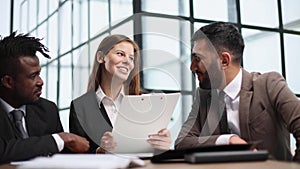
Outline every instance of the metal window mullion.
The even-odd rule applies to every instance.
[[[74,77],[74,62],[73,58],[74,54],[73,56],[74,46],[74,35],[75,37],[74,32],[74,0],[72,0],[71,3],[71,98],[74,98],[74,84],[75,86]],[[79,25],[81,25],[80,23]]]
[[[236,15],[237,19],[236,17],[237,20],[236,21],[237,27],[242,35],[242,28],[241,17],[241,13],[240,0],[236,0]],[[243,68],[243,57],[241,57],[241,65]]]
[[[48,75],[49,71],[49,65],[46,64],[44,67],[46,68],[46,98],[48,98],[48,90],[49,90],[48,86],[49,86],[48,84],[49,80],[48,80],[49,78],[48,77],[49,73]],[[47,35],[46,43],[48,47],[49,45],[49,19],[47,19],[47,29],[46,27],[47,31],[45,32],[47,32],[46,37]],[[47,13],[48,17],[46,18],[48,18],[50,14],[50,10],[49,5],[50,7],[49,2],[49,0],[47,0]],[[48,60],[47,61],[48,63]]]
[[[111,0],[108,0],[108,20],[109,26],[108,31],[109,29],[109,34],[111,34],[112,24],[112,22],[111,13],[112,15],[111,10]]]
[[[91,40],[90,42],[91,38],[90,35],[91,31],[90,28],[91,30],[90,22],[91,24],[90,17],[90,12],[91,14],[90,10],[91,12],[90,5],[90,0],[88,0],[88,11],[87,11],[88,13],[87,18],[88,16],[87,20],[88,18],[88,40],[87,44],[88,48],[88,72],[87,76],[89,76],[89,72],[91,72],[91,63],[90,65],[91,61],[91,53],[90,48]]]
[[[61,11],[60,13],[63,3],[62,5],[61,0],[59,0],[58,13],[57,18],[58,16],[58,20],[57,29],[58,27],[57,40],[58,44],[57,55],[58,56],[57,59],[57,80],[56,84],[57,82],[56,101],[57,107],[60,108],[59,98],[60,88],[60,82],[59,84],[60,76],[60,59],[59,54],[60,56],[61,41],[60,43],[61,35],[61,31],[58,31],[60,30],[61,22],[61,16],[60,18],[61,13]]]
[[[141,7],[142,8],[141,0],[134,0],[132,1],[133,9],[133,26],[134,40],[138,45],[141,51],[142,51],[143,47],[142,27],[142,11]],[[144,89],[144,78],[143,71],[140,71],[140,84]],[[140,57],[140,70],[144,69],[143,68],[143,59],[144,58]]]
[[[14,0],[11,0],[11,3],[10,6],[11,4],[10,8],[11,12],[10,10],[10,33],[14,32],[13,31],[13,27],[14,25],[13,21],[14,23],[14,17],[13,19],[14,13]]]
[[[281,0],[277,0],[278,9],[279,25],[279,29],[280,43],[281,59],[282,71],[282,75],[286,78],[287,78],[286,75],[285,58],[284,40],[284,38],[283,32],[284,32],[283,24],[282,11]]]
[[[232,23],[236,23],[237,21],[237,15],[236,0],[229,0],[227,1],[228,11],[227,9],[228,13],[228,21]]]
[[[29,13],[30,9],[29,11],[30,2],[31,1],[27,0],[28,3],[27,8],[27,30],[25,31],[29,32],[29,26],[30,20]]]
[[[194,33],[195,30],[194,29],[195,18],[194,17],[194,5],[193,0],[189,0],[190,14],[189,19],[191,23],[190,28],[190,37],[192,37]],[[191,84],[192,84],[192,89],[195,89],[196,88],[196,84],[195,83],[196,79],[195,76],[192,75]],[[191,43],[191,47],[190,49],[192,50],[190,50],[192,54],[193,43]],[[194,99],[194,94],[192,94],[192,95]],[[186,119],[182,119],[184,123],[184,121]],[[192,74],[192,72],[190,73]]]

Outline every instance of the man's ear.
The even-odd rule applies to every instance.
[[[221,64],[223,68],[224,68],[228,67],[231,61],[231,54],[227,52],[222,52],[221,57]]]
[[[102,51],[97,51],[97,62],[101,64],[102,63],[104,63],[104,55]]]
[[[4,75],[1,79],[1,85],[5,87],[6,88],[12,89],[14,86],[14,80],[11,76],[7,75]]]

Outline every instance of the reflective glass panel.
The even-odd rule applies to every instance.
[[[0,11],[2,11],[0,17],[0,19],[2,23],[0,27],[0,35],[3,36],[8,36],[10,32],[10,7],[11,3],[10,2],[12,1],[2,1],[0,7]]]
[[[76,98],[83,94],[87,91],[87,87],[89,75],[89,66],[90,68],[89,62],[90,56],[89,58],[88,51],[88,45],[84,45],[84,46],[80,48],[73,51],[73,67],[74,65],[73,74],[73,98]]]
[[[298,67],[299,69],[299,52],[300,36],[298,35],[285,34],[284,37],[285,47],[286,75],[287,82],[289,86],[295,93],[300,94],[300,77],[298,71],[299,73]]]
[[[55,0],[48,0],[49,2],[48,1],[49,5],[49,14],[53,13],[56,9],[57,10],[59,3],[59,1]]]
[[[243,24],[247,24],[252,25],[263,26],[267,27],[278,28],[279,24],[278,19],[278,11],[277,0],[240,0],[241,16],[242,25]]]
[[[133,40],[133,21],[131,20],[119,26],[114,29],[113,29],[111,33],[114,34],[125,34],[123,35],[127,36]]]
[[[57,93],[58,85],[57,87],[58,78],[57,74],[58,70],[57,61],[53,61],[52,63],[47,66],[47,70],[46,74],[47,76],[45,80],[44,86],[44,92],[46,89],[46,98],[56,103],[57,103]]]
[[[194,4],[194,17],[196,18],[203,19],[214,20],[227,21],[236,22],[236,8],[235,1],[233,0],[193,0]]]
[[[60,72],[59,83],[60,87],[59,94],[59,104],[60,108],[64,108],[70,106],[70,105],[72,98],[72,58],[70,53],[60,58]],[[69,87],[66,87],[67,86]]]
[[[67,109],[65,110],[63,110],[59,111],[60,120],[62,124],[63,128],[65,132],[69,132],[69,111],[71,110]]]
[[[282,69],[281,66],[280,43],[279,37],[279,33],[269,32],[257,30],[243,29],[242,28],[242,32],[245,42],[245,47],[243,59],[243,64],[247,71],[258,71],[262,73],[264,72],[275,71],[281,73]]]
[[[73,6],[73,32],[74,30],[73,37],[73,47],[75,47],[84,42],[87,41],[88,37],[88,2],[86,1],[74,1]]]
[[[37,1],[35,0],[29,0],[29,4],[30,8],[29,13],[29,30],[30,30],[34,29],[37,25]]]
[[[132,0],[111,0],[111,13],[112,23],[114,23],[126,18],[132,15],[133,15],[133,9]]]
[[[70,50],[71,48],[72,27],[71,16],[71,1],[68,1],[61,7],[59,19],[60,24],[59,25],[60,27],[58,32],[59,34],[59,42],[60,40],[59,47],[59,54],[62,54]]]
[[[144,11],[156,13],[166,14],[178,16],[179,15],[185,16],[189,16],[189,1],[185,0],[141,0],[142,6],[142,10]]]
[[[108,28],[109,22],[108,16],[109,16],[108,8],[108,4],[107,0],[99,1],[92,0],[91,2],[90,0],[90,15],[89,13],[90,21],[90,36],[93,37],[98,34],[102,29],[102,32],[104,28]]]
[[[296,31],[300,31],[300,11],[299,9],[300,5],[300,1],[298,0],[281,0],[282,5],[282,9],[283,23],[285,29],[296,30]]]
[[[29,23],[28,11],[27,13],[28,9],[28,1],[23,1],[25,2],[21,4],[20,11],[20,18],[21,16],[20,21],[20,32],[29,32],[29,28],[28,21]]]
[[[43,22],[47,17],[48,15],[47,11],[48,13],[47,5],[48,7],[48,0],[38,0],[38,23],[39,23]],[[30,2],[30,10],[35,9],[35,10],[32,11],[37,11],[37,9],[33,8],[32,7]],[[37,1],[35,0],[30,0],[33,1]]]
[[[145,88],[154,89],[177,90],[191,89],[191,76],[189,68],[190,60],[190,26],[188,22],[173,19],[169,19],[149,17],[143,17],[142,23],[144,27],[143,32],[143,49],[142,54],[143,64],[144,86]],[[166,25],[162,27],[157,25]]]
[[[53,59],[57,58],[58,54],[58,20],[57,16],[58,17],[57,13],[56,13],[50,17],[49,20],[48,43],[48,48],[50,52],[49,54],[50,54],[51,59]]]

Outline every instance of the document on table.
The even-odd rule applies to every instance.
[[[153,153],[154,150],[147,141],[149,134],[155,134],[162,129],[167,128],[174,110],[177,104],[180,94],[181,93],[173,93],[169,94],[159,93],[154,93],[156,94],[151,94],[135,96],[131,95],[124,97],[120,106],[119,113],[118,115],[112,131],[113,137],[117,144],[117,146],[114,150],[113,153]]]
[[[129,157],[119,156],[111,154],[57,154],[51,157],[38,157],[34,159],[28,161],[12,163],[17,166],[17,169],[59,169],[63,168],[66,169],[110,169],[136,167],[140,167],[145,166],[145,162],[137,157]]]

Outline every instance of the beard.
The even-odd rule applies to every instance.
[[[224,85],[225,83],[225,75],[223,71],[217,66],[213,64],[204,72],[199,72],[202,76],[203,77],[202,80],[199,80],[199,87],[203,89],[217,89]]]
[[[211,85],[208,73],[207,71],[203,73],[201,73],[203,77],[202,80],[199,80],[199,87],[202,89],[211,89]]]

